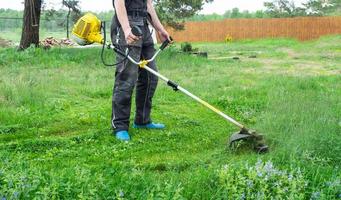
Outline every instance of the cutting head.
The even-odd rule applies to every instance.
[[[236,147],[240,141],[243,141],[251,145],[254,150],[258,153],[264,153],[268,152],[269,148],[268,147],[264,142],[264,140],[263,136],[259,134],[254,131],[249,130],[245,128],[242,128],[240,131],[233,134],[232,135],[229,140],[229,147],[232,148]]]

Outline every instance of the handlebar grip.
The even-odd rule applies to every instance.
[[[167,38],[162,44],[160,47],[160,49],[163,51],[172,41],[173,43],[173,39],[171,36],[169,41]]]
[[[135,36],[140,37],[143,35],[142,30],[137,26],[133,26],[131,30],[131,31]]]

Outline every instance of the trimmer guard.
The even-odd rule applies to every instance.
[[[254,150],[258,153],[265,153],[269,151],[269,150],[268,146],[264,143],[263,136],[259,134],[254,131],[246,129],[247,128],[242,128],[240,131],[233,134],[232,135],[229,140],[229,147],[232,148],[234,147],[236,143],[240,141],[244,141],[252,145]]]

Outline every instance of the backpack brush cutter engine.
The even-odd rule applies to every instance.
[[[222,117],[227,121],[233,124],[241,129],[240,131],[233,134],[232,135],[229,140],[228,145],[230,148],[234,148],[238,147],[239,141],[244,141],[251,145],[254,150],[259,153],[264,153],[268,151],[268,146],[264,143],[263,136],[255,132],[248,129],[243,125],[211,105],[188,91],[159,73],[148,67],[148,63],[154,60],[160,52],[164,50],[172,41],[165,40],[159,49],[153,57],[148,60],[135,61],[129,54],[129,49],[124,50],[117,44],[111,44],[106,42],[105,23],[100,21],[95,15],[89,13],[82,17],[81,17],[75,25],[72,32],[74,40],[80,45],[88,45],[94,43],[98,43],[103,45],[102,52],[102,60],[105,65],[103,58],[103,51],[105,47],[109,49],[113,49],[117,53],[123,56],[131,62],[135,64],[139,67],[144,69],[166,82],[174,91],[180,91],[211,110]],[[132,31],[134,35],[141,36],[142,34],[141,30],[137,27],[132,27]],[[103,31],[104,37],[102,36],[101,31]]]

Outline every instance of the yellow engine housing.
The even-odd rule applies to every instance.
[[[77,22],[74,26],[72,32],[72,37],[77,44],[84,46],[84,45],[88,45],[94,43],[98,43],[103,44],[104,40],[102,35],[101,34],[101,22],[95,15],[91,13],[87,13],[77,21]]]

